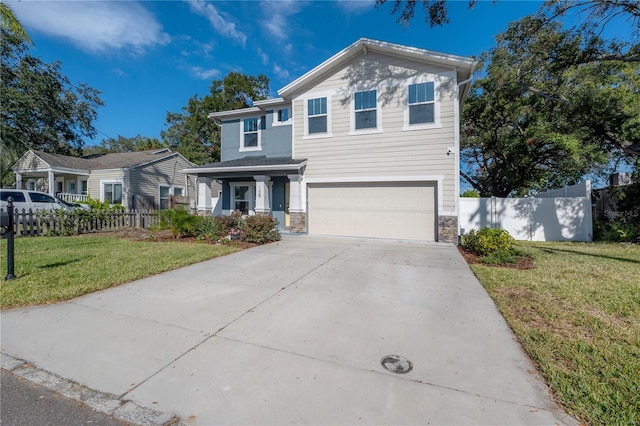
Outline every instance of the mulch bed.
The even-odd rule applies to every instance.
[[[481,264],[485,266],[498,267],[518,269],[522,270],[533,269],[535,266],[532,258],[528,257],[516,257],[516,263],[498,263],[500,264],[483,263],[479,262],[480,256],[474,253],[465,250],[462,246],[458,246],[459,251],[469,265],[476,264]]]
[[[207,244],[218,244],[218,241],[206,240],[199,240],[195,237],[174,237],[170,230],[152,230],[132,227],[130,228],[124,228],[117,231],[82,234],[80,236],[114,236],[132,241],[166,242],[181,242],[190,243],[197,242]],[[243,249],[248,248],[255,247],[256,243],[251,243],[234,240],[227,243]]]

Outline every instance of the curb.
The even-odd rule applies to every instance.
[[[122,421],[136,425],[153,426],[188,426],[179,417],[173,414],[165,413],[143,406],[126,399],[122,399],[115,395],[94,390],[31,365],[27,362],[13,357],[4,353],[0,353],[0,367],[16,375],[83,404],[93,409]]]

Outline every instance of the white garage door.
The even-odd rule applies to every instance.
[[[435,183],[415,182],[403,183],[394,182],[390,183],[372,183],[310,184],[308,188],[308,221],[310,234],[352,236],[426,240],[435,241]]]

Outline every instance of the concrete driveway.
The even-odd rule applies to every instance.
[[[130,412],[147,408],[178,417],[191,424],[576,424],[553,401],[486,292],[477,281],[454,246],[366,239],[285,236],[283,241],[237,253],[52,306],[2,311],[1,344],[3,367],[41,382],[62,382],[57,387],[78,389],[79,398],[108,412],[131,406]],[[387,355],[400,355],[412,363],[412,370],[402,375],[386,370],[380,362]],[[133,421],[160,423],[169,417],[133,417]],[[392,365],[407,369],[409,364],[402,360]],[[90,389],[98,391],[97,396],[86,396]]]

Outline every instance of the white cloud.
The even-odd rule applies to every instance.
[[[120,77],[127,77],[127,75],[122,69],[118,68],[113,68],[111,71],[116,75]]]
[[[246,44],[247,36],[236,28],[236,24],[230,21],[230,17],[222,15],[218,9],[210,3],[200,0],[188,1],[192,11],[207,18],[212,27],[219,33],[224,36],[232,39],[236,41],[244,47]]]
[[[257,48],[257,51],[256,51],[259,57],[261,58],[263,65],[267,65],[269,61],[269,57],[261,48]]]
[[[209,80],[220,76],[220,71],[216,69],[204,69],[201,67],[195,66],[190,69],[190,71],[194,77],[204,80]]]
[[[282,0],[278,1],[271,1],[263,2],[260,9],[265,16],[267,17],[260,22],[261,26],[277,40],[280,41],[287,39],[289,35],[289,31],[292,27],[289,18],[301,11],[303,6],[302,2],[295,0]]]
[[[280,79],[285,81],[290,79],[290,74],[288,70],[283,68],[277,64],[274,64],[273,69],[273,73]]]
[[[345,12],[358,14],[367,12],[375,10],[375,0],[337,0],[336,5]]]
[[[21,1],[12,3],[15,13],[25,27],[53,36],[69,40],[80,49],[93,53],[130,49],[137,54],[144,54],[146,49],[154,46],[167,44],[170,40],[169,35],[162,31],[162,27],[153,15],[140,4],[135,2],[82,1],[78,2],[48,1]]]

